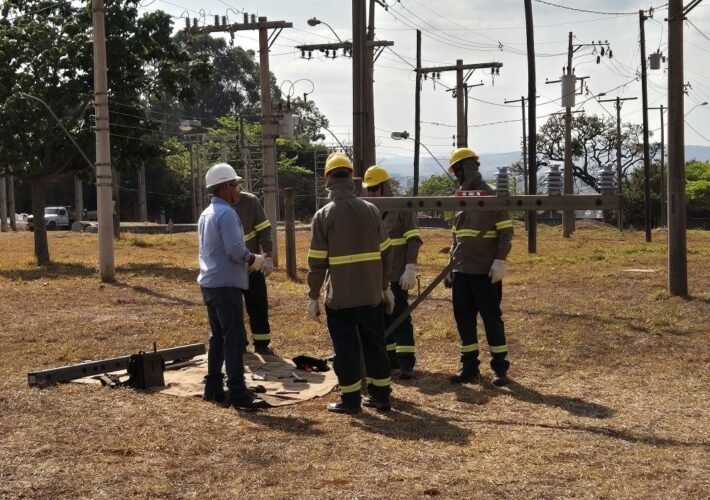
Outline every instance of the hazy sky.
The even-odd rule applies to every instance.
[[[527,76],[524,5],[522,0],[473,1],[453,0],[388,0],[389,11],[376,7],[376,39],[394,41],[393,51],[386,49],[375,63],[375,115],[377,158],[412,156],[412,143],[391,140],[391,131],[414,130],[414,71],[416,52],[416,28],[422,29],[422,66],[452,65],[460,58],[464,63],[503,62],[500,74],[493,79],[488,71],[475,71],[468,84],[483,82],[483,86],[472,88],[469,94],[469,146],[484,154],[519,150],[522,130],[520,104],[503,104],[527,94]],[[585,13],[533,2],[537,59],[538,127],[547,119],[543,116],[560,111],[560,84],[545,84],[545,79],[558,80],[566,60],[569,31],[574,32],[574,44],[608,39],[614,57],[598,64],[589,47],[577,50],[573,63],[577,76],[587,76],[590,93],[607,93],[604,98],[637,96],[638,100],[624,103],[621,120],[642,123],[639,47],[639,9],[649,9],[649,1],[559,0],[553,2],[573,8],[592,10],[601,13]],[[327,25],[308,26],[307,19],[314,16],[328,23],[343,40],[352,40],[350,0],[266,0],[252,1],[222,0],[156,0],[144,3],[146,9],[161,9],[178,18],[187,14],[211,25],[214,14],[227,15],[231,22],[241,21],[243,11],[293,23],[293,28],[284,30],[271,48],[270,66],[279,83],[290,80],[296,95],[311,91],[311,83],[299,79],[311,79],[315,88],[310,95],[330,121],[332,130],[343,142],[349,139],[352,129],[352,60],[339,55],[334,61],[314,52],[312,60],[303,60],[295,45],[337,41]],[[686,99],[686,144],[710,146],[710,105],[693,107],[710,99],[710,4],[701,4],[692,11],[685,25],[685,80],[691,84]],[[455,72],[441,73],[441,85],[424,80],[421,100],[422,140],[437,156],[451,152],[456,120],[455,100],[445,88],[455,86]],[[667,7],[659,7],[645,24],[647,54],[659,49],[667,56]],[[663,69],[649,72],[649,106],[667,105],[667,72]],[[598,104],[591,94],[576,97],[587,113],[615,115],[613,103]],[[235,44],[258,50],[258,32],[236,33]],[[660,111],[649,111],[650,129],[655,131],[651,140],[660,140]],[[184,27],[183,19],[175,19],[176,28]],[[291,83],[285,82],[282,90],[291,89]]]

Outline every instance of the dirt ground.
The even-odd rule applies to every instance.
[[[0,360],[0,497],[113,498],[117,497],[342,498],[410,498],[415,497],[516,498],[708,498],[710,494],[709,338],[710,310],[710,232],[688,232],[688,300],[666,294],[666,233],[656,230],[651,244],[644,243],[644,232],[619,232],[607,226],[582,223],[571,239],[562,239],[559,228],[539,227],[537,255],[528,255],[526,230],[518,225],[505,283],[503,306],[514,383],[505,389],[491,386],[485,338],[481,335],[484,381],[481,385],[452,386],[447,379],[458,367],[458,343],[449,292],[441,286],[414,314],[418,360],[415,380],[394,383],[394,411],[384,415],[367,410],[359,417],[329,414],[324,407],[338,395],[252,414],[217,407],[199,400],[139,393],[132,390],[66,385],[40,389],[27,387],[27,371],[133,353],[157,343],[162,348],[207,340],[208,325],[197,285],[196,234],[125,236],[116,243],[116,282],[102,285],[97,276],[97,235],[50,232],[51,268],[34,267],[32,233],[0,233]],[[330,343],[326,328],[305,318],[307,232],[298,232],[299,284],[286,279],[283,246],[281,266],[269,280],[274,347],[283,356],[330,354]],[[447,256],[437,252],[450,241],[447,230],[425,229],[420,269],[422,290],[444,265]]]

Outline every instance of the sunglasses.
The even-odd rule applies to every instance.
[[[379,190],[381,186],[379,185],[375,186],[370,186],[365,189],[369,192],[375,192]]]
[[[229,187],[237,187],[240,185],[236,182],[231,182],[227,185],[229,185]]]

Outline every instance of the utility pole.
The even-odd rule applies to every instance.
[[[660,185],[661,217],[660,226],[667,226],[666,207],[666,187],[665,164],[665,137],[664,114],[665,109],[662,104],[658,107],[649,107],[648,110],[660,110],[661,136],[661,144],[660,175]]]
[[[527,146],[526,121],[525,116],[525,104],[526,100],[525,96],[521,96],[521,98],[516,100],[504,100],[505,105],[506,104],[521,102],[522,120],[522,127],[523,149],[523,176],[524,194],[527,195],[528,193],[528,169]]]
[[[186,26],[186,32],[206,34],[216,32],[225,32],[232,33],[237,31],[258,30],[259,37],[260,88],[262,123],[262,152],[264,199],[264,207],[268,218],[271,224],[272,238],[274,245],[272,255],[274,266],[278,266],[278,236],[277,232],[278,210],[277,175],[275,163],[275,134],[271,101],[269,59],[269,50],[284,28],[291,28],[293,23],[282,21],[268,21],[266,17],[259,17],[257,22],[249,22],[248,15],[244,13],[244,23],[238,23],[226,24],[224,16],[221,25],[217,25],[218,19],[215,15],[215,25],[199,28]],[[275,30],[269,35],[270,29]],[[197,24],[195,19],[192,24]]]
[[[75,215],[77,220],[81,220],[83,213],[83,184],[80,178],[76,174],[73,178],[74,184],[74,205]]]
[[[99,270],[102,281],[106,282],[114,280],[115,272],[113,238],[113,219],[114,203],[112,199],[112,174],[110,148],[108,100],[107,91],[107,71],[105,29],[105,13],[104,0],[92,0],[93,40],[94,80],[94,101],[96,120],[95,136],[96,142],[96,169],[99,254]]]
[[[0,232],[8,232],[9,228],[8,223],[7,200],[6,196],[7,192],[6,185],[6,175],[0,175]],[[11,215],[14,217],[14,214]]]
[[[415,81],[415,126],[413,170],[413,195],[418,197],[419,181],[420,143],[420,136],[421,128],[420,124],[421,116],[421,73],[416,70]],[[421,67],[421,30],[416,30],[416,68],[418,71]]]
[[[467,131],[465,101],[466,92],[463,71],[465,69],[470,70],[490,68],[497,73],[503,64],[499,62],[494,62],[470,64],[463,64],[463,60],[456,60],[456,65],[435,67],[418,68],[415,70],[417,74],[424,74],[433,73],[438,74],[442,72],[452,71],[456,71],[457,84],[455,90],[455,96],[457,100],[457,126],[456,143],[457,147],[467,147]]]
[[[366,167],[364,163],[363,153],[365,140],[364,133],[364,124],[366,117],[363,103],[364,99],[364,64],[366,43],[365,28],[366,17],[365,0],[352,0],[352,60],[353,102],[353,164],[355,177],[363,177]]]
[[[536,133],[536,74],[535,55],[534,32],[532,0],[524,0],[526,27],[527,59],[528,79],[528,128],[528,138],[529,142],[528,147],[528,168],[529,172],[528,189],[529,194],[536,194],[537,190]],[[537,210],[531,210],[527,212],[528,220],[528,251],[531,255],[536,253],[537,231]]]
[[[645,207],[644,214],[645,236],[646,242],[652,242],[651,227],[650,179],[650,165],[649,142],[648,119],[647,73],[646,68],[645,30],[644,25],[647,18],[644,14],[644,10],[639,10],[640,38],[641,66],[642,96],[643,120],[643,144],[644,166],[644,189]]]
[[[670,295],[688,296],[687,275],[686,207],[685,200],[684,112],[684,84],[683,22],[685,14],[682,0],[669,0],[668,27],[669,56],[668,63],[668,102],[669,106],[668,135],[668,286]]]
[[[363,145],[363,159],[364,167],[368,168],[376,163],[375,141],[374,108],[374,46],[373,46],[375,35],[375,0],[369,0],[369,7],[368,26],[366,39],[365,56],[363,67],[364,74],[363,81],[363,94],[364,98],[363,105],[364,116]]]
[[[636,97],[619,98],[618,96],[614,99],[603,99],[598,102],[615,102],[617,123],[616,130],[616,152],[617,174],[618,193],[622,195],[622,143],[620,110],[622,101],[632,100],[636,100]],[[621,232],[624,226],[623,202],[618,211],[618,227]]]
[[[139,221],[144,222],[148,221],[147,206],[146,178],[145,171],[145,166],[146,165],[142,164],[139,170],[138,174],[139,196]]]
[[[16,212],[15,198],[14,181],[14,177],[11,173],[7,177],[7,188],[8,204],[8,208],[10,215],[10,226],[13,231],[17,231],[16,218],[15,216]]]

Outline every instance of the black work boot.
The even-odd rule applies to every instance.
[[[361,413],[361,409],[360,405],[347,404],[341,401],[335,403],[329,403],[327,406],[327,411],[340,414],[345,414],[352,415]]]
[[[495,373],[495,371],[492,380],[492,384],[499,387],[507,385],[512,381],[507,377],[507,373],[503,372],[504,373]]]
[[[414,356],[399,356],[398,359],[400,369],[398,377],[401,380],[408,380],[413,378],[414,374],[414,370],[415,360]]]
[[[377,411],[384,412],[391,410],[391,404],[389,398],[375,398],[371,396],[367,396],[363,399],[362,404],[363,406],[376,409]]]
[[[268,344],[260,343],[255,343],[254,346],[255,353],[262,355],[268,355],[275,356],[276,354],[269,346]]]
[[[236,393],[230,393],[227,402],[228,406],[238,409],[249,410],[254,410],[266,408],[269,406],[267,402],[261,399],[255,397],[255,396],[250,390],[246,390]]]
[[[223,386],[206,385],[203,395],[203,398],[205,401],[217,403],[223,403],[226,399],[226,395]]]
[[[450,381],[455,384],[467,383],[471,383],[475,384],[480,383],[480,372],[478,368],[468,364],[464,364],[460,370],[455,375],[450,378]]]

